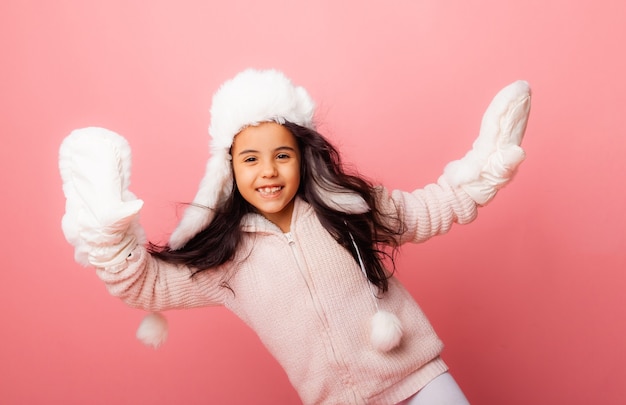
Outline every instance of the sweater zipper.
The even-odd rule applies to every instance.
[[[324,316],[320,312],[317,307],[312,289],[305,275],[303,267],[297,249],[295,241],[293,238],[292,234],[289,232],[284,234],[287,240],[290,247],[295,260],[297,269],[303,280],[306,286],[317,313],[318,317],[326,330],[328,329],[327,322],[325,322]]]
[[[341,366],[345,373],[344,378],[344,384],[349,385],[351,389],[353,389],[352,384],[347,381],[351,380],[345,364],[340,359],[330,338],[330,327],[326,319],[324,312],[316,299],[311,287],[305,275],[305,269],[301,262],[299,253],[294,239],[291,233],[289,232],[284,234],[292,251],[298,270],[306,286],[318,317],[323,327],[328,343],[329,348],[330,346],[335,363]],[[353,392],[356,401],[357,394]]]
[[[291,248],[298,271],[302,278],[306,286],[317,315],[329,340],[330,340],[330,328],[326,318],[325,314],[317,300],[305,273],[305,267],[302,263],[300,255],[294,239],[291,233],[285,233],[288,243]],[[332,344],[330,344],[336,361],[338,361],[334,347]]]

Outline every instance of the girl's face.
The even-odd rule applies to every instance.
[[[288,129],[281,125],[273,122],[267,122],[256,126],[247,127],[235,136],[231,150],[234,175],[236,185],[240,193],[247,202],[253,206],[265,217],[277,225],[284,232],[288,232],[290,228],[294,199],[300,184],[300,151],[295,138]]]

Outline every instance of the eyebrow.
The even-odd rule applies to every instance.
[[[295,148],[288,146],[281,146],[276,148],[272,151],[275,152],[285,150],[289,151],[296,152]],[[259,153],[259,151],[258,150],[250,149],[245,149],[238,154],[238,156],[245,154],[252,153]]]

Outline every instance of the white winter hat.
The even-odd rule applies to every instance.
[[[264,122],[276,122],[280,124],[290,122],[314,130],[313,118],[315,110],[315,103],[303,87],[296,86],[282,73],[276,70],[263,70],[247,69],[224,83],[213,96],[209,132],[211,138],[210,147],[211,157],[207,163],[206,172],[192,204],[187,207],[179,224],[170,237],[169,244],[172,249],[179,249],[198,233],[207,227],[213,218],[215,210],[229,197],[233,189],[233,179],[230,150],[235,135],[247,127],[258,125]],[[348,192],[333,193],[328,190],[319,190],[325,194],[330,205],[346,213],[362,213],[368,210],[367,204],[360,197]]]

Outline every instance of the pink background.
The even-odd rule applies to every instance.
[[[208,158],[207,130],[210,96],[221,82],[245,67],[277,67],[309,89],[319,104],[321,127],[363,173],[392,187],[414,189],[436,179],[446,162],[462,156],[474,140],[484,108],[499,89],[515,79],[527,79],[534,89],[533,109],[524,144],[529,156],[514,182],[473,223],[427,243],[405,248],[399,262],[399,275],[423,307],[447,345],[444,356],[469,399],[476,404],[619,404],[626,398],[626,214],[625,168],[626,136],[626,3],[620,0],[438,1],[199,1],[102,1],[28,1],[0,4],[0,105],[3,269],[0,273],[0,403],[7,404],[191,404],[298,403],[297,396],[278,366],[244,324],[222,308],[170,312],[171,338],[158,352],[140,345],[133,333],[143,314],[110,297],[92,270],[78,267],[59,227],[64,207],[56,155],[61,139],[75,127],[103,125],[126,136],[134,151],[133,191],[146,201],[142,221],[151,240],[164,241],[176,222],[177,203],[192,199]]]

